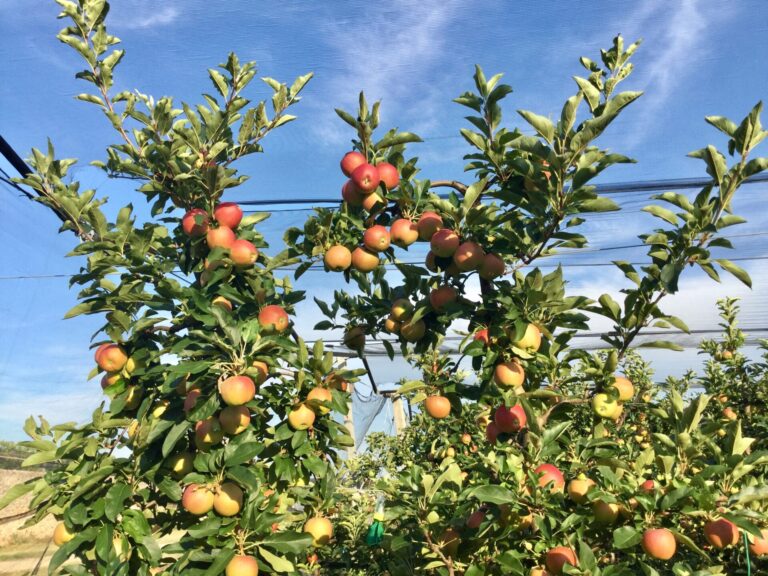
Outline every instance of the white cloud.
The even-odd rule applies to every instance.
[[[118,18],[113,14],[111,20],[113,26],[118,29],[121,28],[147,30],[168,25],[174,23],[181,14],[181,10],[174,5],[166,2],[165,6],[158,8],[156,3],[144,0],[136,3],[130,7],[129,11],[120,13]]]

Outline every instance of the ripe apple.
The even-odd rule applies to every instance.
[[[468,433],[463,433],[461,437],[461,443],[465,445],[470,445],[472,441],[472,436]]]
[[[474,530],[478,529],[482,523],[485,519],[486,515],[485,510],[481,509],[475,511],[467,518],[466,523],[467,528]]]
[[[289,326],[289,317],[284,308],[278,305],[267,305],[259,311],[258,320],[263,332],[268,333],[283,333]]]
[[[565,484],[565,480],[561,471],[555,466],[551,464],[541,464],[533,471],[538,477],[538,486],[544,488],[551,484],[550,489],[550,493],[562,492]]]
[[[254,360],[252,364],[252,369],[256,370],[256,378],[255,382],[257,386],[261,384],[266,381],[269,375],[269,367],[266,362],[258,360]]]
[[[432,211],[424,211],[417,222],[417,228],[420,239],[424,241],[430,241],[434,234],[443,227],[443,221],[440,215]]]
[[[385,162],[379,162],[376,166],[381,180],[387,189],[394,189],[399,183],[400,178],[397,169],[392,164]]]
[[[184,490],[182,497],[182,507],[193,515],[201,516],[206,514],[212,510],[214,505],[214,492],[207,486],[192,483],[188,485]]]
[[[355,270],[366,273],[374,270],[379,266],[380,262],[378,254],[372,252],[362,247],[357,247],[352,253],[352,265]]]
[[[230,482],[226,482],[215,488],[213,506],[216,513],[222,516],[230,517],[238,514],[242,508],[243,496],[243,490],[237,485]]]
[[[411,317],[413,310],[413,305],[408,298],[397,298],[392,304],[390,314],[393,319],[400,322],[408,319]]]
[[[466,272],[478,269],[483,261],[485,254],[482,247],[475,242],[468,241],[460,244],[453,255],[453,260],[459,270],[463,272]]]
[[[218,416],[221,427],[226,434],[233,436],[241,433],[248,428],[250,421],[250,410],[245,406],[233,406],[224,407]]]
[[[363,245],[369,250],[373,252],[382,252],[388,249],[390,245],[390,234],[386,227],[379,225],[374,225],[366,230],[363,235]]]
[[[523,368],[517,360],[513,359],[512,361],[504,362],[497,365],[494,370],[494,380],[497,385],[501,387],[507,387],[518,388],[522,386],[525,379],[525,373]]]
[[[243,239],[237,239],[230,245],[230,258],[235,265],[235,266],[242,267],[252,266],[257,260],[259,253],[257,248],[250,241]]]
[[[330,404],[332,401],[332,392],[327,388],[317,386],[313,388],[308,394],[306,399],[309,403],[311,408],[316,408],[316,411],[322,414],[326,414],[331,411]]]
[[[456,530],[449,528],[444,531],[437,540],[437,543],[440,547],[444,555],[451,557],[456,557],[458,554],[460,542],[460,535]]]
[[[489,253],[484,256],[479,268],[479,276],[484,279],[491,281],[505,274],[505,265],[503,259],[496,254],[492,253]]]
[[[555,575],[559,575],[563,573],[563,567],[567,564],[574,566],[578,566],[578,560],[576,554],[570,547],[558,546],[546,552],[545,561],[546,568]]]
[[[449,399],[440,395],[429,395],[425,401],[425,410],[430,416],[436,419],[443,419],[447,417],[451,410],[451,405]]]
[[[456,289],[451,286],[444,285],[432,290],[430,293],[429,298],[430,303],[433,309],[437,311],[442,311],[447,306],[457,301],[458,295]]]
[[[655,559],[662,560],[668,560],[672,558],[676,551],[676,540],[674,534],[669,530],[665,528],[659,528],[657,529],[649,529],[644,532],[642,539],[642,546],[647,555]]]
[[[621,376],[615,376],[612,386],[618,390],[619,396],[619,401],[624,402],[630,401],[634,396],[634,387],[631,381],[625,377]]]
[[[607,394],[603,393],[600,393],[593,396],[592,403],[593,411],[602,418],[614,419],[617,412],[620,406],[616,400]]]
[[[490,339],[489,332],[488,328],[482,328],[475,333],[473,339],[477,341],[481,341],[487,348],[490,344]]]
[[[499,430],[506,433],[516,433],[527,425],[527,416],[522,406],[517,404],[508,408],[503,405],[498,407],[494,415],[494,421]]]
[[[399,218],[392,223],[390,227],[390,235],[392,243],[402,248],[406,248],[418,240],[419,236],[418,228],[416,224],[410,220],[405,218]]]
[[[347,329],[343,338],[343,342],[346,347],[352,350],[359,351],[364,349],[366,337],[364,329],[362,326],[354,326]]]
[[[584,504],[587,500],[587,493],[596,486],[595,482],[591,479],[582,474],[578,477],[570,481],[567,487],[567,493],[571,500],[578,504]]]
[[[96,350],[95,358],[96,362],[101,369],[107,372],[119,372],[126,364],[128,360],[128,356],[123,348],[116,344],[108,344]]]
[[[225,576],[258,576],[259,571],[258,562],[253,556],[239,555],[233,557],[228,563],[225,570]]]
[[[216,296],[212,301],[212,305],[220,307],[230,312],[233,310],[233,306],[230,300],[222,296]]]
[[[738,415],[731,407],[727,407],[723,409],[722,414],[725,419],[732,421],[734,421],[738,419]]]
[[[292,408],[288,415],[288,425],[295,430],[307,430],[313,426],[316,416],[314,412],[303,403]]]
[[[732,522],[724,518],[720,518],[706,523],[704,527],[704,535],[708,542],[714,547],[720,549],[725,548],[726,546],[738,544],[740,535],[739,528]]]
[[[380,182],[380,176],[376,167],[366,162],[355,168],[351,174],[351,178],[357,188],[367,194],[372,193],[378,186]]]
[[[320,547],[328,544],[333,534],[333,527],[330,521],[326,518],[318,516],[307,519],[302,531],[311,534],[313,541],[313,546]]]
[[[183,478],[185,476],[193,470],[193,465],[194,457],[192,453],[184,452],[173,456],[170,460],[170,466],[172,475],[177,479]]]
[[[489,422],[486,426],[485,432],[487,441],[492,444],[495,444],[498,436],[501,432],[495,422]]]
[[[64,522],[59,522],[56,526],[53,533],[53,543],[57,546],[61,546],[66,543],[70,541],[74,538],[76,534],[69,531]]]
[[[341,169],[345,176],[350,177],[354,170],[361,165],[366,164],[367,161],[365,156],[359,152],[355,151],[350,151],[344,155],[340,163]]]
[[[652,494],[656,492],[656,484],[653,479],[648,479],[640,484],[639,491],[646,494]]]
[[[345,202],[354,207],[362,207],[365,195],[357,188],[352,180],[348,180],[342,187],[342,197]]]
[[[324,254],[324,262],[327,268],[332,271],[343,271],[349,268],[352,263],[352,254],[349,249],[342,245],[334,245]]]
[[[201,390],[197,388],[194,388],[185,395],[185,398],[183,408],[185,413],[188,413],[195,408],[197,401],[201,394]]]
[[[195,439],[197,447],[202,450],[206,450],[212,446],[221,442],[223,438],[224,433],[217,418],[212,416],[195,423]]]
[[[430,240],[431,251],[438,257],[452,257],[457,250],[460,244],[460,239],[457,233],[450,229],[442,228],[434,233]]]
[[[768,528],[765,528],[760,531],[762,537],[757,537],[751,534],[748,535],[750,553],[758,557],[768,555]]]
[[[597,500],[593,502],[593,511],[596,522],[603,525],[611,524],[615,523],[619,515],[619,505],[615,503],[609,503],[602,500]]]
[[[538,566],[533,568],[532,568],[529,574],[529,576],[551,576],[551,573],[547,571],[544,567]]]
[[[378,212],[386,206],[386,202],[382,196],[376,192],[372,192],[363,198],[361,205],[364,209],[370,213]]]
[[[256,389],[255,383],[250,377],[239,375],[230,377],[222,381],[218,384],[218,388],[224,402],[231,406],[238,406],[246,403],[253,399],[255,395]]]
[[[537,352],[540,348],[542,336],[541,332],[537,326],[531,323],[529,323],[526,327],[525,333],[521,339],[513,342],[514,346],[532,354]]]
[[[209,226],[209,216],[206,211],[195,207],[187,212],[182,219],[182,227],[184,232],[191,237],[199,237],[203,236],[207,233]]]
[[[414,322],[409,320],[409,321],[402,323],[400,329],[400,334],[406,342],[416,342],[422,339],[426,332],[426,326],[422,319]]]
[[[236,239],[235,233],[229,227],[219,226],[221,227],[209,229],[206,235],[207,243],[210,249],[221,248],[226,249],[230,248]]]
[[[214,217],[218,224],[222,226],[225,226],[233,230],[237,228],[241,221],[243,216],[243,211],[235,202],[224,202],[217,205],[214,210]]]
[[[384,330],[389,333],[394,334],[399,333],[401,325],[399,321],[395,320],[393,316],[391,315],[385,319],[384,324]]]

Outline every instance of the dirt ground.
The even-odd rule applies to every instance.
[[[47,573],[48,560],[55,550],[53,545],[48,546],[56,523],[54,517],[48,517],[38,524],[27,528],[22,528],[25,519],[0,524],[0,573],[4,576],[25,576],[30,574],[38,562],[47,545],[48,547],[38,573],[42,575]],[[4,494],[14,485],[29,479],[39,476],[41,472],[36,472],[13,470],[0,470],[0,496]],[[0,518],[5,518],[26,512],[31,496],[24,496],[7,507],[0,512]]]

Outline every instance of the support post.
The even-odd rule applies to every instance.
[[[404,430],[407,424],[406,423],[405,413],[403,405],[403,400],[402,396],[395,394],[391,396],[393,408],[394,423],[396,434],[399,435]]]

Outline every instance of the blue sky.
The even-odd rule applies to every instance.
[[[508,1],[400,0],[385,3],[289,1],[279,4],[241,0],[213,3],[202,0],[116,0],[111,16],[111,32],[122,38],[127,54],[119,69],[116,87],[195,101],[200,91],[210,91],[206,69],[223,61],[232,49],[244,60],[257,60],[261,74],[288,81],[311,70],[316,74],[297,109],[299,120],[275,133],[265,143],[266,153],[238,166],[253,178],[228,200],[336,196],[343,181],[337,163],[352,136],[334,114],[333,107],[353,108],[361,88],[371,100],[382,98],[382,124],[420,133],[427,142],[411,148],[420,158],[424,178],[461,178],[466,144],[457,136],[464,112],[450,100],[470,87],[474,63],[482,64],[487,74],[502,72],[515,91],[506,101],[507,122],[518,125],[517,108],[555,116],[575,86],[570,76],[582,73],[577,56],[596,57],[619,31],[628,41],[645,38],[635,58],[636,71],[625,86],[647,91],[611,128],[601,144],[639,159],[638,164],[618,167],[604,175],[605,182],[701,176],[702,166],[684,154],[709,142],[723,146],[723,141],[702,119],[709,113],[741,118],[757,100],[768,97],[768,33],[763,0],[715,1]],[[50,213],[0,184],[0,241],[4,247],[0,277],[0,438],[21,439],[21,422],[29,413],[44,414],[57,421],[83,418],[100,402],[99,384],[84,380],[90,368],[89,338],[100,322],[95,318],[60,319],[76,300],[65,278],[15,280],[10,277],[72,273],[80,263],[63,257],[75,245],[71,235],[56,235],[57,221]],[[109,126],[93,107],[73,99],[86,86],[73,78],[80,65],[76,55],[54,38],[62,23],[56,20],[57,6],[46,0],[0,0],[0,55],[4,64],[4,80],[0,85],[0,133],[24,156],[51,137],[60,155],[83,160],[73,175],[110,198],[110,211],[139,198],[126,183],[109,181],[86,161],[103,158],[105,145],[115,140]],[[766,271],[759,261],[744,263],[753,275],[756,289],[750,292],[730,280],[719,286],[694,275],[683,283],[683,294],[666,304],[694,327],[709,328],[715,323],[712,302],[725,293],[744,297],[745,326],[764,327]],[[631,244],[651,222],[639,212],[646,195],[631,194],[618,197],[626,211],[597,217],[585,228],[595,248]],[[606,268],[568,268],[573,293],[618,293],[622,277]],[[758,234],[765,230],[763,185],[746,187],[736,207],[751,219],[734,234]],[[263,227],[276,250],[285,225],[302,223],[307,213],[284,212]],[[658,374],[679,373],[697,358],[656,354]],[[763,236],[746,236],[735,241],[742,257],[766,254]],[[299,328],[310,337],[317,312],[308,304],[300,313]],[[642,250],[607,253],[611,257],[642,258]],[[606,261],[605,254],[580,255],[581,262]],[[325,296],[341,285],[323,277]],[[310,273],[300,287],[315,288],[318,279]],[[255,99],[269,95],[255,82],[251,95]],[[402,373],[402,366],[387,366],[388,374]]]

